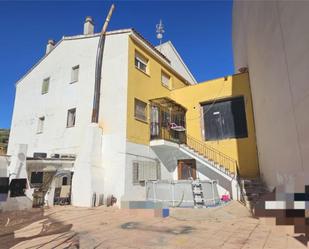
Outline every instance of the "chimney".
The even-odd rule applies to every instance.
[[[55,45],[55,41],[51,39],[49,39],[46,47],[46,54],[50,53],[53,49]]]
[[[84,27],[84,35],[89,35],[94,34],[94,23],[92,17],[88,16],[87,16],[85,20]]]

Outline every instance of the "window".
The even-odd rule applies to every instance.
[[[79,65],[75,66],[72,68],[71,75],[71,83],[78,81],[79,73]]]
[[[211,103],[203,105],[205,136],[205,140],[218,140],[230,138],[241,138],[248,137],[246,117],[244,99],[243,97],[238,97],[232,99],[221,101],[215,103]]]
[[[137,99],[135,99],[135,118],[137,118],[138,119],[146,122],[147,120],[147,103],[144,102]]]
[[[70,128],[68,127],[73,127],[75,126],[76,114],[76,108],[72,108],[74,109],[69,109],[67,115],[67,127]]]
[[[140,54],[136,52],[135,55],[135,66],[142,71],[146,73],[147,73],[147,69],[148,61],[145,57]]]
[[[42,86],[41,93],[44,94],[48,93],[49,87],[50,78],[47,78],[43,80]]]
[[[161,178],[160,173],[161,175],[160,168],[160,164],[156,161],[142,161],[136,160],[138,161],[133,161],[133,183],[134,185],[138,185],[142,182],[149,181],[153,180],[151,181],[157,180]]]
[[[38,120],[38,124],[37,131],[38,135],[39,133],[43,133],[44,125],[45,117],[40,117]]]
[[[30,183],[33,184],[39,184],[43,183],[43,172],[31,172],[31,178]]]
[[[62,180],[62,184],[63,186],[68,185],[68,178],[67,177],[63,177]]]
[[[161,81],[162,85],[168,88],[170,87],[170,76],[164,72],[162,70],[161,72]]]

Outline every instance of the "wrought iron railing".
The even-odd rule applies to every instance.
[[[226,173],[237,175],[237,160],[234,159],[230,157],[218,150],[205,144],[205,143],[194,138],[188,135],[186,137],[186,145],[193,150],[204,157],[214,166],[218,167],[222,170],[227,171]]]
[[[186,143],[186,135],[185,131],[181,132],[173,130],[167,126],[168,127],[158,126],[158,131],[156,135],[151,135],[151,138],[152,140],[157,139],[161,139],[173,142],[180,144],[182,144]],[[156,124],[152,124],[150,125],[154,125]]]

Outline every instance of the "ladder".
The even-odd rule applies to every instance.
[[[195,208],[204,208],[205,206],[204,198],[203,194],[202,185],[199,180],[193,180],[191,184],[192,188],[193,197],[194,205]]]

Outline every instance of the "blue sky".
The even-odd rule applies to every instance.
[[[155,26],[161,17],[165,26],[165,32],[164,41],[171,40],[193,74],[199,82],[227,75],[233,73],[232,40],[232,1],[122,1],[115,2],[116,8],[109,26],[109,30],[134,27],[138,31],[147,39],[154,44],[158,43],[155,34]],[[93,17],[95,22],[95,30],[99,31],[103,23],[111,2],[104,1],[5,1],[0,1],[1,32],[0,41],[0,128],[6,128],[10,127],[15,91],[15,82],[44,55],[46,43],[50,37],[58,41],[64,35],[72,35],[81,34],[85,17],[89,15]]]

